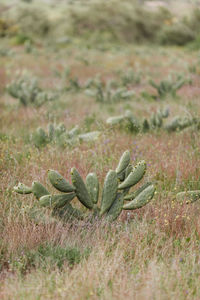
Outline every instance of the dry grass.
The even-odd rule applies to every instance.
[[[167,99],[165,103],[148,101],[142,98],[115,105],[102,106],[82,93],[65,93],[56,102],[38,109],[31,107],[24,108],[6,94],[4,87],[18,67],[32,69],[33,74],[39,76],[41,86],[53,88],[62,86],[62,79],[54,77],[53,69],[63,71],[69,62],[73,76],[77,76],[83,81],[99,73],[103,80],[116,77],[116,71],[127,67],[130,62],[132,66],[141,69],[143,73],[142,82],[137,88],[138,96],[140,91],[149,89],[148,78],[153,77],[156,81],[165,78],[170,71],[188,72],[188,66],[197,61],[197,55],[184,52],[180,49],[150,49],[148,53],[146,47],[121,49],[112,54],[95,50],[75,49],[73,55],[66,56],[61,48],[58,60],[52,50],[46,57],[44,49],[37,49],[38,66],[34,63],[32,54],[24,54],[23,48],[18,48],[10,66],[10,58],[0,58],[0,63],[4,61],[4,66],[0,68],[1,84],[0,108],[2,112],[0,121],[2,137],[0,143],[0,168],[3,176],[0,185],[1,194],[0,211],[0,258],[1,270],[0,299],[7,299],[149,299],[200,299],[199,270],[200,223],[199,218],[200,209],[198,201],[191,205],[181,205],[175,202],[175,192],[187,189],[199,189],[200,163],[199,149],[200,145],[199,132],[190,130],[169,134],[162,130],[156,133],[133,135],[117,130],[111,130],[103,124],[107,116],[123,112],[127,108],[132,109],[137,116],[147,116],[159,106],[169,106],[172,116],[188,112],[195,115],[200,113],[198,89],[199,85],[198,75],[193,73],[193,85],[182,88],[177,99]],[[84,178],[91,171],[96,171],[101,182],[109,169],[114,168],[122,152],[129,148],[134,162],[144,158],[148,165],[147,178],[157,181],[157,192],[152,202],[140,210],[131,213],[123,212],[118,222],[109,225],[99,222],[92,224],[82,221],[64,224],[60,222],[35,223],[26,212],[26,208],[38,205],[31,195],[21,196],[13,193],[12,188],[19,180],[29,185],[35,179],[48,186],[46,173],[49,168],[56,169],[68,179],[72,165],[77,167]],[[72,149],[68,148],[63,149],[50,145],[40,151],[31,144],[25,142],[24,137],[39,126],[46,127],[51,115],[59,122],[63,121],[68,129],[77,124],[84,127],[86,120],[93,113],[97,114],[91,128],[101,127],[103,134],[97,142],[90,144],[81,144]],[[36,261],[33,265],[29,256],[33,253],[37,256],[39,246],[48,244],[58,247],[77,247],[82,251],[88,248],[90,254],[72,267],[66,260],[62,269],[46,260],[45,267]],[[86,54],[90,65],[86,66],[77,59],[77,55],[82,56]],[[178,55],[179,61],[172,62]],[[76,207],[81,206],[74,200]],[[157,52],[155,64],[155,50]]]

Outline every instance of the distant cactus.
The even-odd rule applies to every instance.
[[[157,130],[161,128],[169,132],[178,131],[180,131],[184,129],[192,126],[198,130],[200,129],[200,122],[198,118],[195,118],[187,116],[181,117],[176,115],[173,119],[166,123],[165,119],[167,119],[169,115],[169,111],[168,107],[163,109],[159,109],[150,116],[150,118],[144,118],[142,122],[132,114],[131,111],[127,111],[122,115],[111,117],[106,120],[107,125],[115,126],[117,125],[121,128],[135,133],[140,132],[146,133],[145,132]]]
[[[97,102],[108,104],[109,103],[113,103],[118,102],[122,100],[127,100],[134,96],[135,92],[132,90],[128,90],[126,86],[119,85],[117,82],[114,85],[112,81],[105,82],[104,84],[101,80],[98,79],[94,80],[90,80],[90,81],[86,83],[86,88],[85,92],[88,96],[95,97]]]
[[[112,126],[117,125],[119,125],[131,132],[137,133],[138,132],[146,132],[150,130],[154,130],[163,127],[164,122],[163,120],[169,116],[169,109],[167,108],[161,109],[163,110],[158,109],[157,112],[153,113],[151,117],[147,120],[146,118],[141,121],[133,115],[131,111],[129,110],[128,110],[122,115],[108,118],[106,122],[107,124]]]
[[[192,118],[187,117],[183,117],[177,116],[173,118],[170,122],[166,124],[165,128],[168,132],[179,131],[180,131],[186,128],[196,124],[196,120]]]
[[[176,95],[176,92],[185,84],[190,83],[190,80],[189,80],[185,78],[181,75],[175,76],[177,77],[168,76],[168,78],[161,81],[159,82],[161,83],[157,84],[152,80],[151,79],[149,83],[152,84],[150,85],[156,89],[160,98],[164,98],[169,95],[170,95],[173,97],[177,96]]]
[[[111,221],[117,219],[123,209],[126,210],[133,210],[142,207],[148,203],[154,197],[155,188],[153,184],[148,182],[146,183],[136,191],[129,194],[129,190],[142,179],[146,171],[146,163],[143,161],[139,162],[134,168],[130,163],[130,151],[125,151],[122,156],[115,171],[113,170],[109,170],[104,181],[101,198],[100,206],[98,205],[99,193],[99,184],[98,179],[95,173],[89,173],[86,178],[86,184],[75,167],[71,171],[72,185],[61,175],[57,171],[51,170],[48,171],[48,177],[50,182],[61,194],[51,195],[44,186],[37,182],[33,182],[32,187],[28,187],[21,183],[14,187],[14,191],[20,194],[26,194],[33,193],[38,200],[41,207],[46,207],[51,209],[54,216],[59,216],[60,218],[65,220],[71,218],[83,218],[84,216],[82,212],[73,207],[70,203],[76,196],[83,206],[93,212],[93,215],[97,217],[102,217]]]
[[[78,143],[79,142],[91,142],[97,140],[100,135],[100,131],[96,131],[84,133],[80,134],[80,130],[78,126],[73,127],[70,131],[68,131],[63,123],[58,124],[58,125],[51,123],[48,126],[46,133],[45,130],[40,127],[34,132],[32,134],[30,138],[31,142],[38,148],[45,146],[50,143],[53,143],[61,147],[72,146]]]
[[[37,79],[25,74],[19,77],[20,78],[15,79],[7,85],[7,92],[13,97],[17,99],[19,99],[20,103],[25,106],[32,105],[37,107],[42,105],[46,102],[51,101],[55,98],[54,97],[48,93],[44,91],[39,87]]]

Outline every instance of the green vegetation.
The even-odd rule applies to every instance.
[[[130,152],[126,151],[122,156],[115,171],[111,170],[107,173],[104,183],[102,194],[101,206],[97,207],[99,194],[99,184],[98,179],[95,173],[89,173],[86,178],[86,185],[76,168],[72,168],[71,172],[72,182],[73,186],[61,176],[57,171],[51,170],[48,171],[48,178],[52,185],[60,192],[64,192],[65,194],[50,195],[48,191],[38,182],[32,182],[32,188],[20,183],[14,189],[14,191],[20,194],[28,194],[33,193],[38,200],[41,207],[50,207],[53,211],[53,215],[57,215],[65,219],[69,219],[73,216],[80,218],[81,212],[73,208],[70,203],[75,197],[87,208],[94,210],[94,216],[101,216],[105,215],[109,220],[113,220],[117,219],[123,209],[128,210],[126,209],[132,210],[140,208],[147,204],[153,197],[155,190],[154,184],[146,183],[135,192],[128,195],[129,190],[142,179],[146,170],[146,163],[143,161],[139,162],[134,168],[130,163]],[[127,204],[124,204],[124,201],[131,201]]]
[[[18,78],[17,78],[7,85],[7,92],[13,97],[17,99],[19,99],[20,103],[25,106],[29,105],[40,106],[44,104],[46,102],[51,101],[53,100],[53,96],[49,95],[48,93],[44,91],[38,86],[38,82],[36,78],[32,78],[26,75],[23,76]]]
[[[198,1],[179,0],[175,1],[94,0],[78,1],[0,0],[0,175],[0,296],[1,300],[92,299],[115,300],[128,299],[164,299],[200,300],[199,269],[200,159],[200,55],[200,17]]]
[[[73,127],[70,131],[67,131],[65,125],[62,123],[57,125],[49,122],[48,127],[48,131],[46,132],[40,127],[38,127],[36,131],[30,135],[30,141],[38,148],[44,147],[45,146],[50,143],[58,145],[62,147],[71,146],[77,145],[77,143],[84,142],[93,142],[99,138],[100,132],[98,131],[89,132],[80,134],[80,130],[78,126]]]

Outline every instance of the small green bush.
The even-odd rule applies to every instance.
[[[184,24],[180,23],[176,23],[178,24],[168,25],[164,26],[161,30],[158,35],[158,39],[159,43],[164,44],[178,45],[181,46],[186,44],[194,40],[195,39],[195,35],[194,31]]]
[[[165,20],[171,15],[169,11],[165,9],[160,9],[154,13],[141,6],[135,1],[125,0],[124,2],[114,0],[110,1],[98,1],[78,9],[75,5],[70,11],[70,26],[72,35],[85,36],[90,36],[98,32],[97,39],[103,35],[109,36],[109,39],[115,41],[130,42],[155,41],[157,33]]]
[[[58,267],[56,268],[62,269],[65,264],[68,264],[71,268],[75,265],[80,263],[84,258],[88,258],[90,252],[89,248],[81,250],[77,247],[65,246],[67,247],[62,247],[59,245],[56,246],[49,243],[39,245],[35,250],[25,250],[21,252],[21,254],[16,257],[11,257],[10,262],[10,266],[9,266],[11,270],[19,272],[23,274],[30,270],[32,268],[40,268],[46,270],[51,266]]]
[[[39,8],[30,5],[30,6],[21,7],[17,10],[15,18],[16,18],[15,21],[19,27],[19,31],[21,35],[29,37],[33,36],[36,37],[42,37],[46,36],[49,32],[51,27],[50,22],[45,12]]]

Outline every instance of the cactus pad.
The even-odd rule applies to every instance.
[[[77,197],[82,204],[86,207],[90,209],[92,209],[93,205],[93,203],[90,197],[89,193],[85,184],[82,178],[79,173],[76,169],[77,168],[72,168],[71,173],[72,182],[76,190],[76,193]]]
[[[48,177],[52,185],[58,190],[62,192],[67,192],[65,193],[72,192],[76,189],[67,181],[66,181],[64,177],[60,175],[57,171],[51,170],[49,170],[48,173]]]
[[[141,180],[145,173],[146,169],[146,165],[145,161],[140,161],[134,168],[133,170],[123,182],[119,185],[118,189],[123,189],[128,188],[136,184]]]
[[[200,200],[200,190],[195,190],[193,191],[189,191],[181,192],[176,195],[176,199],[179,201],[184,201],[185,199],[186,203],[191,203],[197,201],[199,198]]]
[[[104,183],[102,197],[100,213],[101,216],[110,208],[114,201],[117,195],[118,183],[117,173],[115,171],[111,170],[107,173]]]
[[[49,195],[49,194],[48,190],[40,183],[35,181],[32,184],[32,191],[35,197],[38,199],[45,195]]]
[[[18,185],[14,187],[14,191],[20,194],[28,194],[32,193],[32,188],[27,186],[22,183],[18,183]]]
[[[124,199],[124,200],[129,201],[133,200],[135,198],[145,189],[149,186],[152,185],[152,182],[148,182],[146,183],[137,190],[134,192],[130,194],[125,196]]]
[[[75,193],[72,193],[68,194],[64,194],[52,195],[48,195],[42,196],[39,200],[40,205],[45,207],[47,206],[55,208],[59,208],[63,207],[63,206],[71,201],[76,195]]]
[[[89,173],[86,178],[86,186],[88,190],[90,197],[94,204],[95,202],[95,205],[98,201],[99,191],[99,184],[97,176],[95,173]]]
[[[123,208],[123,209],[128,210],[132,210],[143,207],[145,205],[153,198],[155,192],[155,188],[154,185],[150,185],[145,189],[135,198],[130,202],[124,205]]]
[[[116,173],[119,174],[125,170],[128,166],[130,162],[130,153],[127,149],[127,151],[125,151],[121,157],[118,165],[116,169]]]
[[[117,219],[121,212],[123,207],[124,202],[124,198],[123,193],[118,193],[112,205],[108,211],[106,215],[106,217],[110,220],[108,221],[113,221]]]

